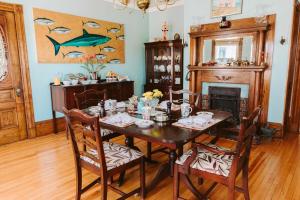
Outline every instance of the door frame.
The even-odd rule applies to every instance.
[[[16,31],[17,29],[16,35],[18,43],[19,63],[20,63],[21,77],[23,95],[26,121],[26,126],[27,138],[33,138],[37,136],[36,133],[35,123],[34,112],[32,97],[32,91],[30,78],[30,74],[28,60],[28,55],[24,23],[23,6],[19,4],[13,4],[0,2],[0,10],[14,13],[16,26]]]
[[[298,129],[296,132],[300,133],[299,132],[300,120],[300,114],[293,116],[295,118],[291,119],[290,120],[291,107],[297,107],[293,109],[298,109],[296,108],[300,106],[296,104],[295,104],[294,100],[300,97],[300,93],[299,95],[300,89],[300,75],[298,75],[295,71],[299,73],[300,71],[300,62],[298,61],[300,56],[300,48],[296,45],[300,43],[300,4],[298,1],[294,1],[293,19],[292,24],[292,36],[291,41],[292,43],[290,51],[289,66],[288,72],[287,87],[286,99],[285,104],[284,125],[284,129],[288,132],[295,132],[295,125],[295,121],[298,120]]]

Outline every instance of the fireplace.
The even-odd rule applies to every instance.
[[[241,104],[241,88],[220,87],[210,86],[209,85],[208,91],[209,105],[209,109],[213,109],[226,111],[232,113],[234,122],[239,124],[240,120],[240,116],[241,108],[240,110]]]

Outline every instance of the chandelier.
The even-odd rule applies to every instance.
[[[152,3],[151,0],[113,0],[114,6],[117,9],[123,9],[127,8],[130,2],[133,2],[134,6],[136,6],[145,13],[148,8],[149,8],[150,4],[155,3],[156,6],[159,11],[163,11],[167,9],[169,5],[171,5],[175,4],[177,0],[152,0]]]

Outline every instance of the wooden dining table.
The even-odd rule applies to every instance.
[[[215,110],[210,110],[210,112],[214,113],[213,119],[217,122],[210,125],[201,130],[197,130],[188,128],[184,128],[172,125],[176,122],[181,118],[180,112],[172,112],[167,122],[155,122],[151,127],[144,129],[145,128],[140,128],[134,124],[124,128],[109,124],[105,123],[100,120],[100,128],[107,129],[125,135],[126,139],[125,142],[127,146],[137,150],[138,148],[134,146],[134,138],[136,138],[159,145],[169,150],[168,152],[169,156],[168,162],[161,164],[154,178],[147,187],[147,193],[151,190],[160,182],[169,176],[173,177],[174,167],[177,158],[183,154],[183,146],[189,142],[193,141],[202,134],[207,133],[213,128],[215,128],[224,122],[228,119],[232,117],[232,114],[227,112]],[[138,118],[142,118],[142,115],[134,113],[134,114],[131,113],[132,116]],[[118,110],[117,112],[126,112],[126,109],[122,110]],[[195,108],[192,114],[196,114],[197,110]]]

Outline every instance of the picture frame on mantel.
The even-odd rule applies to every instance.
[[[244,0],[211,0],[211,17],[214,18],[220,17],[233,15],[242,13],[243,1]]]

